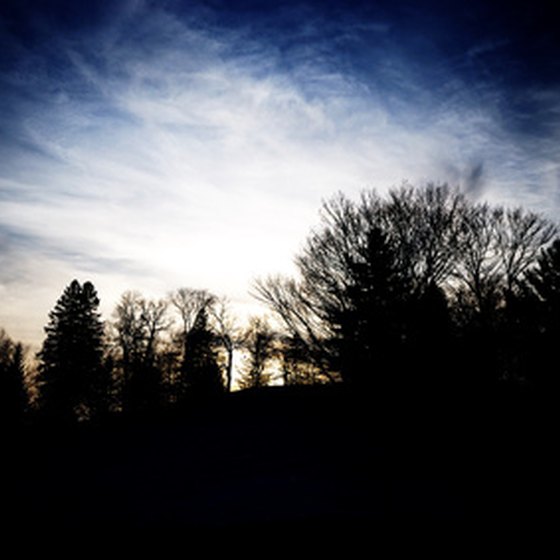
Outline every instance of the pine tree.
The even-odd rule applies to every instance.
[[[49,323],[45,328],[46,338],[38,355],[40,362],[39,366],[42,410],[47,416],[63,420],[85,419],[90,417],[101,409],[105,390],[104,384],[105,378],[103,366],[103,339],[104,327],[98,312],[99,300],[94,286],[88,281],[82,285],[75,279],[65,290],[49,315]]]
[[[556,239],[553,244],[542,252],[537,261],[537,267],[529,274],[528,279],[529,283],[545,306],[546,313],[552,318],[557,318],[557,313],[560,309],[560,239]]]
[[[536,307],[538,311],[538,331],[534,345],[531,368],[527,368],[531,382],[543,390],[552,392],[557,391],[560,384],[560,376],[558,371],[556,346],[560,336],[560,239],[556,239],[549,247],[543,250],[537,261],[537,265],[528,276],[528,283],[538,300]]]
[[[186,394],[192,396],[208,396],[224,392],[224,382],[215,347],[215,336],[209,328],[207,312],[203,309],[199,312],[192,328],[189,332],[186,339],[186,352],[182,367],[182,375]]]
[[[344,292],[346,303],[344,307],[331,315],[331,320],[336,327],[338,353],[342,376],[348,382],[380,382],[397,367],[396,362],[403,356],[402,341],[405,328],[407,307],[411,289],[404,271],[399,268],[396,250],[390,243],[385,233],[378,227],[373,226],[365,233],[363,244],[348,260],[348,286]]]
[[[25,375],[24,352],[22,344],[13,342],[1,328],[0,331],[0,422],[12,423],[21,421],[27,402],[25,387]]]

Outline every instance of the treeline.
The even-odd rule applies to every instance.
[[[259,387],[279,378],[284,384],[342,382],[370,391],[417,391],[422,388],[439,395],[454,386],[482,391],[502,383],[544,391],[558,388],[554,346],[560,333],[560,246],[555,225],[530,211],[470,202],[458,191],[441,184],[417,188],[406,185],[381,198],[374,192],[365,192],[357,202],[341,194],[323,204],[320,226],[312,231],[296,260],[298,275],[294,278],[275,276],[255,282],[255,296],[269,305],[283,327],[274,330],[266,319],[253,317],[240,329],[226,301],[204,290],[180,288],[159,301],[147,299],[135,291],[123,294],[110,320],[103,322],[99,313],[99,298],[92,283],[73,281],[64,291],[50,315],[35,372],[26,371],[23,348],[0,331],[0,373],[3,415],[17,418],[25,407],[38,417],[70,422],[118,415],[147,416],[169,410],[181,411],[193,403],[238,388]]]
[[[135,418],[152,416],[168,412],[180,412],[196,401],[204,400],[229,391],[236,386],[241,388],[258,387],[271,381],[270,363],[276,358],[281,337],[271,329],[265,318],[251,317],[243,328],[238,326],[226,299],[218,297],[205,290],[181,288],[158,300],[148,299],[137,292],[128,291],[122,295],[109,321],[103,322],[99,312],[99,298],[93,283],[74,280],[64,291],[50,315],[42,348],[37,355],[38,363],[33,387],[35,398],[31,408],[36,416],[65,422],[105,418],[118,415]],[[234,359],[238,355],[237,377],[234,381]]]
[[[23,347],[11,340],[4,331],[0,331],[2,393],[6,417],[21,418],[25,410],[33,417],[68,422],[119,415],[134,417],[155,415],[166,411],[179,411],[193,401],[211,397],[235,389],[258,388],[281,378],[285,384],[296,382],[312,383],[318,379],[309,368],[298,369],[283,350],[287,338],[272,328],[265,317],[251,316],[243,327],[239,326],[227,300],[204,290],[181,288],[158,300],[147,299],[138,292],[129,291],[123,294],[108,321],[103,321],[99,312],[100,299],[92,283],[73,280],[65,289],[50,314],[42,347],[33,360],[25,360]]]
[[[256,282],[256,295],[273,308],[283,323],[297,353],[327,375],[370,390],[425,391],[437,394],[453,387],[487,391],[492,386],[507,384],[543,391],[558,388],[556,346],[560,333],[560,245],[556,226],[542,216],[526,210],[471,202],[456,189],[431,184],[419,189],[406,184],[381,198],[374,192],[365,192],[357,202],[341,194],[323,204],[321,225],[312,232],[296,260],[298,275],[294,278],[277,276]]]

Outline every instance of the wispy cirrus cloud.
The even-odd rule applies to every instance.
[[[491,200],[523,203],[554,214],[558,206],[559,106],[555,88],[534,88],[530,93],[545,113],[540,119],[555,118],[544,136],[514,131],[505,111],[507,93],[484,79],[470,84],[452,59],[436,59],[424,78],[425,58],[421,64],[401,45],[397,50],[398,26],[381,19],[359,24],[353,19],[326,22],[311,9],[297,12],[308,18],[297,26],[275,26],[268,21],[257,29],[243,23],[222,25],[213,10],[194,9],[187,13],[137,2],[123,2],[92,28],[40,37],[34,46],[14,37],[10,43],[15,61],[2,72],[1,149],[0,194],[2,242],[0,280],[6,302],[0,321],[17,335],[37,340],[48,309],[73,275],[91,277],[105,298],[107,314],[121,291],[134,287],[156,295],[181,284],[203,287],[228,295],[240,305],[248,305],[247,289],[254,276],[291,268],[291,260],[316,218],[319,202],[339,189],[351,194],[369,186],[384,189],[401,181],[449,180]],[[466,61],[500,49],[500,44],[487,42],[464,51]],[[369,47],[369,63],[355,57],[356,49]],[[25,315],[25,330],[17,318]]]

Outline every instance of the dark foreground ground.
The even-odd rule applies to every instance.
[[[207,529],[290,528],[361,529],[394,522],[522,523],[546,517],[551,498],[552,462],[556,444],[546,406],[530,395],[497,392],[484,400],[465,396],[444,399],[414,396],[385,398],[360,395],[341,387],[279,388],[232,394],[217,401],[194,407],[184,417],[148,423],[116,423],[111,426],[65,431],[35,428],[4,435],[2,461],[3,527],[76,529],[90,527]]]

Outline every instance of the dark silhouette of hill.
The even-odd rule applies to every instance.
[[[192,406],[188,413],[172,418],[74,427],[60,430],[30,426],[3,438],[4,454],[3,474],[4,506],[14,527],[62,529],[96,527],[198,529],[301,528],[372,529],[382,523],[464,521],[499,523],[534,518],[543,512],[551,466],[546,414],[549,409],[528,393],[497,391],[483,399],[458,393],[443,400],[420,394],[371,396],[355,393],[351,388],[340,384],[330,386],[265,388],[229,394]]]

